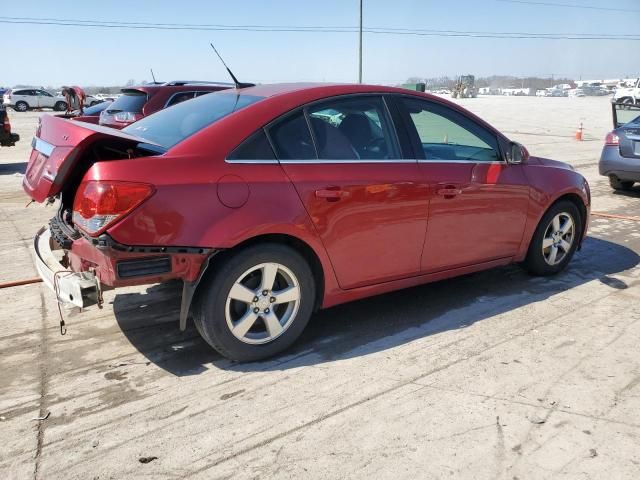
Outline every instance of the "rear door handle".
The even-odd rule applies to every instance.
[[[461,188],[448,186],[448,187],[438,189],[436,193],[441,196],[445,198],[452,198],[463,193]]]
[[[329,201],[337,201],[350,195],[349,191],[342,190],[338,187],[328,187],[324,189],[320,189],[315,191],[315,196],[318,198],[323,198]]]

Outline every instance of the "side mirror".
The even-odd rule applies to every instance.
[[[516,142],[512,142],[510,149],[507,153],[506,157],[507,163],[512,164],[518,164],[525,163],[529,157],[529,153],[527,149],[522,145]]]

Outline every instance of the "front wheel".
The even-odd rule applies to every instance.
[[[527,256],[524,263],[525,268],[534,275],[546,276],[555,274],[564,269],[573,256],[582,236],[582,225],[578,209],[574,203],[565,200],[555,204],[545,213],[537,227],[530,244]]]
[[[309,320],[314,308],[316,287],[313,275],[307,261],[296,251],[280,244],[260,244],[239,251],[225,261],[209,276],[205,278],[199,287],[194,309],[194,321],[199,332],[208,343],[225,357],[238,361],[257,361],[274,355],[289,347],[301,334]]]
[[[56,102],[53,109],[56,111],[64,111],[67,109],[67,105],[66,102],[62,101],[57,101],[59,102]]]

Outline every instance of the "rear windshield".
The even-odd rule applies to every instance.
[[[127,127],[123,131],[160,145],[168,149],[200,130],[210,125],[224,117],[264,98],[259,96],[241,95],[226,93],[212,93],[173,106],[155,113],[138,121]]]
[[[125,112],[131,112],[138,113],[142,112],[142,109],[147,100],[147,94],[144,92],[136,90],[132,90],[125,92],[110,105],[109,110],[110,113]]]

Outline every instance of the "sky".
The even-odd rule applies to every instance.
[[[358,34],[328,32],[202,31],[104,28],[0,23],[3,57],[0,67],[0,86],[26,84],[47,86],[74,85],[121,85],[130,80],[152,80],[148,69],[153,68],[157,80],[187,79],[228,81],[226,72],[211,50],[208,42],[213,42],[240,81],[267,83],[289,81],[357,82],[358,76]],[[468,73],[478,76],[499,75],[555,77],[582,79],[618,78],[640,74],[639,40],[566,40],[445,37],[364,33],[363,42],[363,79],[364,83],[397,84],[412,76],[425,77],[453,76]],[[637,35],[640,22],[640,0],[541,0],[528,3],[509,0],[363,0],[364,28],[442,30],[486,32],[514,32]],[[74,20],[192,24],[339,27],[358,27],[359,0],[244,0],[240,1],[196,0],[112,0],[99,2],[91,0],[24,0],[7,3],[0,16],[69,19]]]

